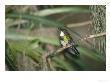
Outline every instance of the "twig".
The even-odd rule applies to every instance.
[[[59,53],[68,48],[72,46],[73,45],[67,45],[66,47],[60,48],[56,51],[47,56],[47,60],[49,57],[55,57],[53,56],[58,55],[56,54]],[[53,55],[53,54],[54,54],[55,55]]]
[[[48,68],[49,66],[50,70],[54,71],[55,70],[53,66],[52,62],[50,58],[47,58]]]
[[[105,36],[106,34],[104,31],[103,33],[95,34],[95,35],[89,35],[89,37],[85,37],[86,38],[80,39],[80,41],[87,40],[87,39],[92,39],[92,38],[101,37],[101,36]],[[56,52],[53,52],[53,54],[48,55],[48,57],[47,57],[48,58],[48,57],[53,57],[58,54],[57,53],[59,53],[62,52],[64,50],[72,46],[72,45],[67,45],[66,47],[60,48]],[[53,55],[53,54],[55,54]]]
[[[71,28],[72,27],[78,27],[87,25],[92,23],[92,21],[87,21],[83,22],[74,24],[68,24],[67,26]]]
[[[86,37],[82,39],[80,39],[81,41],[84,40],[90,39],[102,36],[106,35],[105,31],[104,33],[101,33],[93,35],[89,35],[89,37]],[[61,52],[65,49],[71,47],[73,45],[69,45],[63,48],[59,48],[55,53],[55,54]]]
[[[50,58],[51,57],[47,57],[50,56],[51,52],[44,52],[44,54],[42,56],[42,69],[43,71],[47,71],[51,70],[54,71],[55,70],[53,64],[52,66],[52,62]]]
[[[43,71],[47,71],[48,69],[46,57],[48,55],[50,55],[46,52],[44,52],[42,56],[42,69]]]
[[[55,54],[58,53],[62,52],[63,50],[68,48],[72,46],[73,45],[67,45],[66,47],[60,48],[55,52]]]
[[[102,36],[105,36],[107,34],[104,32],[102,33],[91,35],[89,35],[89,36],[82,39],[81,40],[81,41],[94,38]]]

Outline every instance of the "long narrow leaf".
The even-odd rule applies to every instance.
[[[19,18],[22,19],[30,20],[34,22],[41,22],[39,23],[43,24],[56,27],[64,27],[64,25],[56,21],[48,19],[43,17],[31,15],[25,14],[19,14],[15,13],[17,14],[14,13],[12,14],[6,14],[6,18],[19,19]]]
[[[61,8],[57,8],[45,9],[35,13],[35,15],[42,16],[46,16],[54,14],[65,13],[86,13],[91,12],[87,9],[86,9],[78,7],[65,7]]]
[[[59,43],[58,39],[46,37],[38,36],[31,36],[24,34],[14,31],[8,31],[7,29],[6,34],[6,39],[15,40],[29,40],[27,41],[32,40],[36,40],[36,39],[42,42],[47,43],[54,45],[59,45]]]

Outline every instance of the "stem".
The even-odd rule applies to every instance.
[[[97,38],[97,37],[105,36],[107,34],[104,32],[103,33],[95,34],[95,35],[89,35],[89,37],[85,37],[86,38],[80,39],[82,42],[83,40],[92,39],[92,38]],[[58,54],[57,53],[59,53],[62,52],[64,50],[72,46],[72,45],[67,45],[66,47],[60,48],[54,52],[53,52],[53,54],[48,55],[48,57],[47,57],[48,58],[48,57],[53,57]],[[53,55],[54,54],[54,55]]]

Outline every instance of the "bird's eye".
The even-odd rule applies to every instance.
[[[61,35],[60,40],[64,40],[64,39]]]

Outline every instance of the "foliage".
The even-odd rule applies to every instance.
[[[6,34],[5,38],[6,46],[5,56],[6,66],[6,70],[11,70],[15,71],[20,70],[29,70],[50,71],[58,71],[65,70],[63,71],[84,70],[106,70],[106,65],[105,50],[102,54],[101,49],[100,51],[95,47],[93,47],[94,41],[93,42],[88,40],[89,41],[80,41],[78,40],[83,39],[82,35],[79,33],[77,32],[79,31],[83,31],[79,29],[78,31],[74,30],[74,28],[66,28],[64,22],[72,16],[79,14],[85,14],[85,17],[88,13],[90,14],[89,6],[47,6],[49,5],[41,6],[8,6],[7,4],[6,9]],[[60,48],[59,40],[57,32],[57,28],[59,27],[60,28],[64,28],[69,30],[74,38],[76,39],[76,43],[78,43],[78,45],[77,47],[80,53],[80,56],[77,58],[70,58],[68,54],[64,53],[63,51],[56,54],[55,52]],[[99,38],[98,42],[99,41],[101,40],[105,41],[105,37],[106,36],[100,36],[104,38]],[[47,58],[47,55],[53,55],[53,57]],[[68,57],[65,57],[64,54],[66,54]],[[62,20],[59,21],[60,17]],[[72,14],[73,15],[68,15],[68,14]],[[81,18],[77,19],[79,21],[80,19]],[[103,28],[103,25],[100,27]],[[68,25],[68,21],[66,21],[67,23]],[[103,44],[104,46],[106,45],[104,44]],[[63,18],[61,17],[64,16]]]

